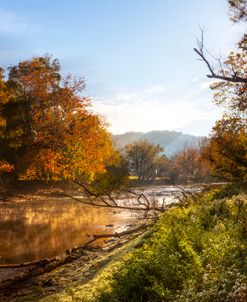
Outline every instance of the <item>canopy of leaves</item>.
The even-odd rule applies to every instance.
[[[177,153],[174,157],[170,159],[168,167],[167,176],[171,183],[184,183],[199,182],[203,182],[212,181],[212,178],[209,170],[210,170],[208,162],[202,158],[202,148],[197,148],[187,145],[183,150]],[[206,144],[208,140],[202,141],[202,145]]]
[[[228,0],[229,5],[230,9],[230,12],[232,21],[236,22],[241,21],[247,21],[247,0]]]
[[[238,181],[247,180],[247,120],[239,117],[227,116],[218,121],[214,127],[211,136],[209,145],[204,148],[203,153],[203,157],[208,159],[211,164],[211,172],[215,175],[221,176],[233,181]]]
[[[69,75],[63,78],[60,74],[60,62],[50,56],[43,56],[20,62],[19,65],[8,68],[8,76],[5,81],[1,70],[0,87],[0,141],[1,147],[0,158],[14,167],[14,174],[17,179],[36,179],[49,180],[82,178],[92,181],[97,173],[104,173],[106,165],[110,165],[116,161],[118,157],[112,146],[110,136],[106,129],[106,125],[100,117],[89,111],[90,100],[82,96],[82,92],[85,87],[84,79],[77,79]]]
[[[159,175],[158,169],[162,169],[162,168],[167,162],[166,156],[160,154],[165,150],[159,145],[152,144],[145,140],[140,140],[127,145],[125,147],[126,160],[128,161],[131,173],[132,173],[138,176],[139,180],[149,180],[154,178],[158,173]]]

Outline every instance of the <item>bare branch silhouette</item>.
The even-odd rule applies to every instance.
[[[207,58],[205,54],[204,39],[204,32],[202,28],[201,31],[201,35],[200,39],[197,39],[197,42],[198,48],[194,48],[194,50],[198,55],[202,61],[206,64],[210,72],[211,73],[207,75],[208,78],[212,78],[221,80],[226,81],[238,83],[247,83],[247,78],[239,76],[238,76],[236,71],[234,71],[231,67],[231,70],[227,70],[223,68],[223,65],[220,58],[217,59],[218,62],[220,67],[220,73],[222,74],[217,73],[216,74],[212,65]],[[227,73],[229,73],[229,76],[226,76]]]

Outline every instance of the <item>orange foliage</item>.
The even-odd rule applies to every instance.
[[[60,74],[60,66],[58,61],[46,56],[21,62],[16,66],[10,68],[8,80],[6,84],[11,92],[12,97],[4,107],[1,116],[7,123],[3,139],[6,151],[4,154],[8,160],[14,164],[17,175],[20,179],[38,179],[49,180],[82,178],[93,181],[97,173],[105,172],[105,167],[116,160],[115,151],[112,146],[110,136],[106,130],[106,125],[98,116],[89,112],[90,100],[80,94],[85,86],[84,79],[76,79],[69,75],[63,79]]]
[[[223,119],[219,120],[214,127],[211,135],[210,142],[208,146],[204,146],[203,153],[204,158],[208,160],[211,164],[211,171],[214,175],[221,176],[232,181],[235,180],[239,181],[243,180],[247,180],[247,120],[239,117],[234,117],[224,116]]]
[[[0,173],[5,172],[9,173],[13,171],[14,167],[14,166],[3,160],[1,161],[0,162]]]
[[[196,148],[188,145],[171,159],[169,165],[169,171],[168,176],[172,182],[186,183],[193,182],[204,182],[212,179],[210,174],[208,162],[203,159],[201,152],[201,148]]]
[[[211,164],[211,170],[214,175],[220,176],[233,181],[240,181],[247,180],[247,103],[247,84],[243,82],[236,82],[222,81],[211,84],[211,88],[215,91],[214,100],[217,105],[227,105],[227,114],[225,114],[221,120],[217,121],[212,131],[209,145],[204,147],[204,158],[208,159]],[[226,76],[233,73],[237,76],[246,79],[247,77],[247,37],[245,34],[239,44],[239,48],[237,52],[231,52],[224,64],[225,68],[221,70],[221,74]],[[228,1],[240,14],[241,10],[240,4],[247,1],[235,1]],[[246,2],[242,8],[246,7]],[[237,17],[241,19],[240,15]]]
[[[246,113],[247,107],[247,83],[236,82],[220,81],[221,82],[216,82],[211,85],[211,87],[215,92],[214,96],[214,100],[217,105],[226,105],[232,111],[236,113]],[[221,71],[221,75],[227,76],[233,71],[238,76],[243,78],[247,78],[247,36],[244,36],[239,45],[239,51],[235,52],[231,51],[224,65],[226,69]]]

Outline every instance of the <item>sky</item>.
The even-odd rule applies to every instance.
[[[237,43],[244,31],[243,24],[232,24],[229,18],[227,0],[221,0],[117,0],[44,0],[40,1],[30,0],[0,0],[0,66],[6,68],[23,60],[48,53],[59,59],[62,67],[62,74],[70,73],[86,80],[86,89],[84,94],[92,99],[92,110],[105,118],[109,125],[109,130],[115,134],[131,131],[172,130],[198,135],[208,135],[214,123],[222,115],[222,109],[212,103],[212,92],[209,87],[211,81],[205,76],[208,72],[206,66],[199,61],[193,49],[196,45],[196,39],[200,34],[200,27],[204,27],[205,42],[208,52],[214,56],[226,56],[229,51],[235,48]]]

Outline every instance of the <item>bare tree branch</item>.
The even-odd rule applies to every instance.
[[[81,196],[85,199],[77,198],[67,193],[63,193],[67,196],[79,202],[96,207],[101,207],[121,209],[131,210],[138,211],[144,211],[151,212],[149,211],[164,212],[167,207],[165,204],[159,205],[158,201],[154,200],[149,200],[144,193],[138,193],[132,190],[126,190],[125,194],[130,194],[131,199],[132,203],[129,205],[124,204],[120,197],[117,201],[109,192],[105,192],[101,194],[95,193],[91,190],[85,185],[76,180],[73,182],[80,186],[83,190],[84,195]],[[124,196],[126,199],[126,195]]]
[[[200,58],[207,66],[210,72],[211,73],[206,76],[209,78],[213,78],[225,81],[233,82],[238,83],[247,83],[247,78],[241,77],[237,75],[236,71],[232,70],[232,72],[230,76],[226,76],[225,73],[225,71],[222,65],[221,61],[218,58],[218,61],[220,61],[220,64],[222,75],[218,74],[215,73],[211,63],[208,60],[205,55],[204,50],[204,33],[202,28],[201,31],[201,38],[197,40],[198,49],[194,47],[194,51],[198,54]]]
[[[110,204],[104,201],[103,203],[98,203],[95,201],[88,201],[84,199],[80,199],[71,195],[72,194],[64,193],[65,196],[69,197],[78,202],[95,207],[103,207],[108,208],[121,209],[137,211],[153,211],[164,212],[165,210],[165,208],[160,207],[152,204],[152,205],[149,206],[139,202],[139,205],[135,205],[131,206],[123,205],[115,203],[116,204]]]

